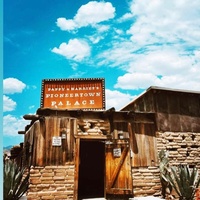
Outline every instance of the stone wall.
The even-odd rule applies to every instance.
[[[30,200],[45,200],[43,199],[50,200],[64,200],[68,199],[69,200],[73,200],[74,192],[74,172],[75,166],[71,164],[63,166],[55,166],[35,167],[31,167],[30,172],[30,184],[29,189],[27,195],[27,199]]]
[[[152,196],[161,196],[161,191],[160,174],[159,167],[155,167],[151,166],[152,167],[136,167],[132,168],[133,186],[133,190],[134,196]]]
[[[174,166],[176,165],[183,164],[196,165],[196,167],[200,169],[200,133],[184,132],[157,132],[157,148],[158,152],[162,150],[163,149],[169,151],[169,154],[170,164]]]
[[[196,166],[199,170],[199,175],[200,173],[200,133],[184,132],[156,132],[157,146],[157,150],[158,152],[163,149],[169,151],[169,157],[171,166],[176,166],[180,164],[188,164],[191,166]],[[159,166],[151,166],[147,167],[132,167],[133,187],[133,192],[135,197],[140,196],[161,196],[161,190],[160,177]],[[172,195],[175,195],[174,191]],[[177,197],[174,199],[178,199]]]
[[[168,151],[169,153],[170,165],[172,166],[176,166],[180,164],[186,165],[187,164],[192,167],[192,166],[196,166],[197,167],[199,171],[199,176],[200,174],[200,133],[184,132],[157,132],[157,148],[158,152],[162,150],[163,149]],[[175,191],[172,191],[172,195],[176,197],[174,198],[177,200],[179,199]],[[199,199],[196,196],[195,199]],[[199,189],[200,191],[200,186]]]

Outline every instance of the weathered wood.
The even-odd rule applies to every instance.
[[[126,146],[123,150],[122,154],[114,170],[110,180],[107,187],[107,191],[109,192],[109,191],[113,186],[113,185],[116,180],[122,166],[125,160],[126,154],[127,156],[128,149]]]
[[[74,182],[74,200],[77,200],[78,198],[78,188],[79,172],[79,165],[80,159],[79,161],[80,155],[80,139],[78,139],[80,138],[76,139],[75,148],[75,167]]]
[[[23,118],[26,120],[37,120],[41,117],[38,115],[34,115],[26,114],[28,115],[24,115]]]
[[[152,162],[157,163],[156,143],[155,128],[154,124],[133,123],[129,125],[130,143],[132,151],[133,151],[132,158],[132,165],[133,167],[146,166],[151,166],[152,164]]]
[[[134,117],[134,112],[130,111],[115,111],[115,108],[112,108],[108,110],[104,111],[100,111],[82,110],[60,110],[45,108],[41,108],[37,110],[37,114],[39,117],[44,116],[54,116],[65,117],[81,119],[98,119],[107,120],[112,118],[114,122],[115,120],[116,122],[120,121],[124,121],[124,122],[128,120],[132,121]]]
[[[122,191],[124,191],[124,194],[131,194],[132,192],[132,181],[130,163],[130,155],[128,151],[126,157],[124,160],[123,164],[120,166],[120,164],[119,160],[121,159],[119,158],[107,157],[109,158],[108,163],[106,163],[106,171],[107,171],[106,175],[106,193],[109,194],[122,194]],[[116,166],[119,166],[120,169],[117,173]],[[113,171],[116,170],[115,173],[116,176],[113,175]],[[108,185],[109,183],[113,185],[111,187]],[[110,155],[111,157],[112,153],[110,150]]]
[[[111,139],[112,143],[106,143],[106,193],[109,194],[131,194],[132,192],[132,182],[130,158],[130,154],[129,149],[130,151],[129,142],[129,138],[124,139],[120,139],[118,138],[118,134],[119,132],[125,134],[128,129],[127,123],[115,123],[114,126],[115,129],[113,134],[115,139]],[[115,157],[113,154],[113,150],[119,148],[120,148],[122,152],[120,156],[121,157]]]
[[[136,133],[132,130],[135,128],[133,128],[131,123],[128,123],[128,128],[130,140],[130,146],[133,153],[136,154],[138,153],[138,149],[137,142],[135,134]]]
[[[27,132],[23,131],[18,131],[18,134],[23,134],[23,135]]]
[[[76,128],[77,124],[75,119],[54,117],[50,117],[45,117],[45,120],[37,121],[33,124],[29,130],[25,135],[25,140],[27,148],[32,149],[33,149],[31,153],[33,157],[32,161],[32,165],[40,166],[49,165],[64,165],[66,161],[67,162],[73,162],[74,158],[74,142],[75,140],[74,135],[76,132]],[[52,140],[54,136],[58,137],[62,137],[62,131],[66,129],[66,138],[62,138],[62,142],[60,146],[53,146],[52,144]]]
[[[28,130],[25,135],[24,144],[24,154],[25,154],[24,156],[23,165],[29,167],[32,165],[33,156],[34,146],[33,147],[34,141],[34,130],[35,132],[34,126]],[[37,124],[37,123],[38,122],[34,123]]]
[[[198,126],[198,119],[200,119],[200,92],[188,91],[177,90],[162,88],[155,87],[151,87],[142,95],[140,97],[123,108],[122,111],[147,112],[156,112],[156,118],[157,130],[165,132],[165,131],[184,132],[196,132],[196,133],[200,132],[200,126]]]

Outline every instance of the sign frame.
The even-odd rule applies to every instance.
[[[70,78],[68,79],[43,79],[42,81],[41,96],[40,107],[43,108],[61,109],[61,110],[65,109],[70,110],[80,109],[87,110],[105,110],[105,79],[103,78]]]

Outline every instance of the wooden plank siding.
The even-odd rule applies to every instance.
[[[26,133],[25,136],[25,146],[27,150],[26,153],[26,165],[40,166],[51,165],[63,165],[67,162],[74,162],[74,144],[75,140],[74,136],[76,133],[77,128],[77,124],[76,119],[72,118],[64,117],[56,117],[50,116],[43,119],[45,120],[36,121]],[[62,146],[52,146],[52,138],[55,136],[62,136],[62,132],[66,134],[66,138],[62,140]]]
[[[33,154],[33,146],[35,138],[34,137],[34,131],[38,129],[39,125],[39,122],[38,121],[34,123],[29,129],[26,133],[24,137],[24,151],[23,162],[23,166],[28,166],[29,168],[32,164],[32,160],[35,158]]]
[[[156,118],[157,130],[165,132],[166,131],[179,132],[177,131],[186,132],[196,132],[196,133],[200,132],[200,92],[195,92],[170,90],[169,89],[157,88],[153,87],[149,89],[142,95],[137,99],[132,102],[123,108],[122,111],[131,111],[138,112],[147,113],[151,112],[156,113]]]
[[[158,156],[157,153],[155,130],[155,124],[153,124],[147,123],[149,124],[141,123],[133,123],[129,124],[129,129],[130,139],[132,154],[132,167],[149,166],[155,165],[158,163],[157,156]]]
[[[115,140],[121,139],[119,138],[130,140],[131,149],[133,153],[132,166],[150,166],[152,161],[157,162],[156,156],[155,131],[155,114],[151,113],[135,113],[131,119],[127,121],[126,119],[122,118],[115,117],[112,123],[113,130],[109,129],[109,124],[107,120],[92,120],[93,123],[98,125],[102,130],[106,129],[106,134],[90,133],[93,135],[85,135],[85,129],[83,133],[78,133],[81,124],[86,125],[82,122],[84,118],[76,118],[60,116],[45,116],[34,122],[25,135],[25,145],[30,152],[27,154],[28,158],[27,159],[30,164],[34,166],[57,165],[63,165],[67,162],[74,162],[75,138],[79,138],[98,139],[105,139],[110,137]],[[63,133],[66,134],[66,138],[62,140],[62,146],[52,146],[52,138],[55,136],[59,136],[61,137]],[[90,130],[95,129],[92,125]],[[121,116],[128,116],[126,113]],[[107,132],[110,130],[111,132]]]

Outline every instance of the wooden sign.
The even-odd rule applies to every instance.
[[[44,108],[67,109],[77,109],[96,110],[100,110],[105,109],[105,82],[103,78],[89,78],[87,79],[44,79],[42,82],[41,103],[41,107]]]

